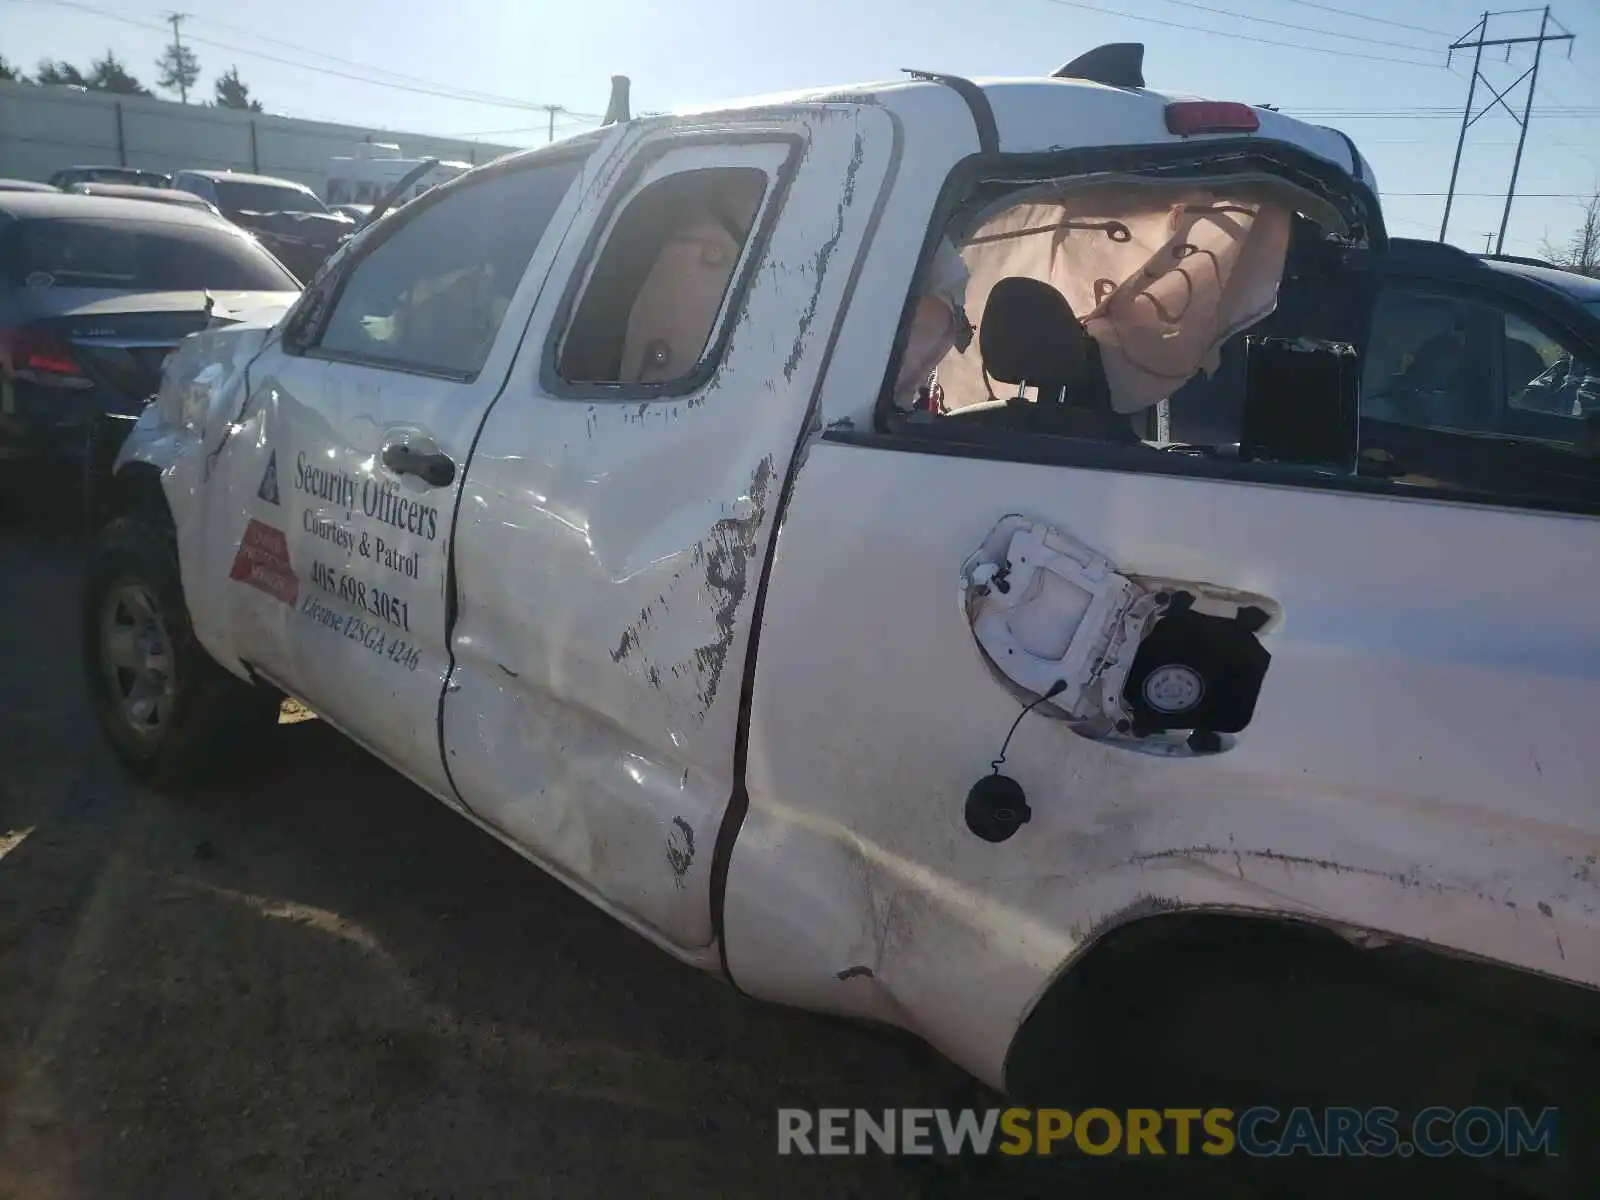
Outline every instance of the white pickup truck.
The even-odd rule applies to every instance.
[[[86,669],[103,729],[125,762],[155,781],[176,780],[267,726],[285,694],[670,953],[765,999],[895,1022],[991,1084],[1017,1083],[1022,1037],[1096,1038],[1094,1029],[1039,1030],[1051,998],[1113,929],[1198,913],[1333,932],[1362,947],[1397,943],[1600,984],[1600,623],[1591,587],[1600,551],[1591,442],[1575,438],[1563,478],[1500,486],[1493,437],[1444,413],[1467,334],[1447,319],[1369,327],[1374,298],[1344,257],[1382,253],[1386,238],[1372,173],[1346,136],[1270,110],[1149,91],[1127,53],[1111,50],[1044,78],[978,81],[934,75],[627,122],[493,163],[431,191],[350,241],[290,311],[191,336],[123,447],[83,598]],[[1432,468],[1398,469],[1377,428],[1432,435]]]

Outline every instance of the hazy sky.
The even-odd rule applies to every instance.
[[[1480,0],[987,0],[818,0],[780,5],[720,0],[521,0],[276,0],[243,4],[236,0],[0,0],[0,55],[28,72],[45,55],[84,65],[109,47],[149,86],[168,30],[161,15],[177,6],[191,14],[182,29],[202,63],[201,94],[232,64],[270,112],[518,144],[544,141],[547,117],[531,106],[551,104],[591,116],[603,111],[612,72],[632,77],[634,111],[662,110],[766,91],[888,78],[909,66],[977,75],[1045,74],[1083,50],[1110,40],[1144,41],[1151,85],[1280,107],[1347,131],[1375,166],[1394,233],[1435,237],[1471,67],[1462,55],[1446,70],[1444,48],[1477,22]],[[1552,13],[1578,36],[1569,62],[1565,45],[1547,49],[1506,250],[1533,253],[1543,235],[1561,238],[1575,222],[1579,200],[1600,185],[1600,0],[1560,0]],[[1479,250],[1498,224],[1517,131],[1512,119],[1497,111],[1470,131],[1461,191],[1452,215],[1450,240]],[[1531,63],[1530,47],[1485,56],[1484,74],[1502,88]],[[1492,37],[1536,33],[1539,13],[1495,18]],[[561,117],[558,133],[594,122]]]

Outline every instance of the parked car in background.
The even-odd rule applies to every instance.
[[[135,185],[85,182],[72,185],[67,191],[74,194],[114,197],[144,201],[180,205],[220,215],[215,206],[205,199],[190,192],[169,188],[142,187]]]
[[[1363,373],[1364,471],[1432,485],[1491,480],[1500,492],[1577,504],[1600,503],[1600,482],[1595,469],[1600,440],[1600,280],[1528,262],[1481,256],[1435,242],[1394,238],[1388,254],[1352,261],[1372,281],[1376,296]]]
[[[0,178],[0,192],[54,192],[59,190],[51,185],[27,180]]]
[[[359,224],[365,221],[375,207],[371,204],[344,203],[331,205],[330,210],[348,217]]]
[[[1482,256],[1439,242],[1394,237],[1382,252],[1352,246],[1339,255],[1334,274],[1309,270],[1284,282],[1279,313],[1266,325],[1305,314],[1359,330],[1365,342],[1360,367],[1361,475],[1406,488],[1491,488],[1498,494],[1537,497],[1546,504],[1600,505],[1595,449],[1600,445],[1600,280],[1522,260]],[[1200,445],[1237,441],[1246,379],[1247,342],[1262,330],[1237,333],[1222,349],[1219,371],[1190,381],[1171,399],[1170,438],[1177,444]]]
[[[369,141],[355,147],[355,155],[330,157],[324,192],[329,204],[373,205],[416,169],[430,163],[431,168],[410,181],[400,202],[421,196],[432,188],[468,172],[473,166],[467,162],[402,156],[400,147],[393,143]]]
[[[65,191],[74,184],[82,182],[117,183],[143,187],[164,188],[171,186],[171,177],[165,173],[135,168],[104,165],[78,165],[59,170],[51,175],[48,181],[51,186]]]
[[[228,219],[251,233],[303,282],[310,280],[325,259],[356,229],[354,220],[330,210],[309,187],[289,180],[227,171],[185,170],[175,174],[172,187],[198,195],[213,204]]]
[[[76,501],[81,483],[80,466],[91,429],[101,417],[119,418],[125,430],[157,387],[163,362],[184,336],[237,314],[286,308],[300,292],[292,276],[254,240],[218,216],[180,206],[104,197],[20,192],[0,195],[0,491],[13,500],[25,491],[51,505]]]

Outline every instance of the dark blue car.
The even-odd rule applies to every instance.
[[[1259,335],[1310,336],[1351,344],[1359,350],[1359,474],[1465,501],[1600,512],[1600,280],[1524,260],[1476,255],[1446,244],[1396,238],[1380,250],[1330,247],[1290,262],[1280,289],[1278,312],[1224,344],[1217,374],[1193,379],[1171,397],[1170,437],[1174,442],[1213,445],[1237,442],[1244,401],[1246,341]]]
[[[260,304],[286,295],[291,301],[300,288],[289,272],[251,238],[211,212],[133,200],[76,195],[0,192],[0,500],[29,499],[52,506],[81,494],[83,457],[90,426],[108,414],[135,415],[158,388],[163,361],[183,337],[206,326],[214,310]]]

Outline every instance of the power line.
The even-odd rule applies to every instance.
[[[191,34],[191,41],[213,47],[232,51],[243,56],[275,63],[296,69],[345,79],[378,87],[470,103],[532,111],[544,111],[546,106],[534,102],[453,88],[442,84],[407,84],[317,65],[270,54],[256,48]],[[164,32],[159,26],[75,0],[0,0],[9,3],[27,3],[78,10],[142,30]],[[302,52],[326,57],[315,51],[306,51],[301,47]]]
[[[1396,21],[1363,13],[1314,2],[1310,0],[1286,0],[1286,2],[1309,8],[1384,25],[1420,32],[1433,34],[1440,37],[1449,36],[1445,31]]]
[[[1279,109],[1289,115],[1310,120],[1366,121],[1371,120],[1459,120],[1460,113],[1356,112],[1317,112],[1280,104]],[[1574,112],[1540,109],[1533,114],[1549,120],[1576,120],[1589,121],[1600,117],[1600,110]],[[1507,114],[1486,114],[1478,119],[1507,119]]]
[[[1267,38],[1197,26],[1176,21],[1130,13],[1104,6],[1087,3],[1082,0],[1044,0],[1049,3],[1080,10],[1179,29],[1202,34],[1259,44],[1332,55],[1347,59],[1355,58],[1394,64],[1443,69],[1443,65],[1406,58],[1376,55]]]
[[[1192,0],[1161,0],[1165,3],[1197,10],[1218,16],[1233,17],[1238,19],[1281,28],[1381,46],[1430,53],[1434,52],[1434,48],[1406,43],[1399,43],[1389,39],[1381,39],[1341,33],[1317,27],[1262,17]]]
[[[323,51],[263,35],[251,30],[212,18],[197,18],[202,24],[232,31],[258,41],[274,45],[356,69],[424,86],[446,88],[467,95],[482,96],[487,101],[498,101],[506,98],[490,93],[477,92],[470,89],[458,89],[434,80],[388,69],[330,54]],[[574,114],[590,117],[597,121],[601,119],[599,114]],[[559,105],[563,113],[573,111]],[[535,104],[535,108],[543,109],[547,106]]]
[[[1573,199],[1587,199],[1590,193],[1547,193],[1521,192],[1517,196],[1525,198]],[[1446,192],[1398,192],[1385,189],[1382,194],[1384,198],[1395,197],[1434,198],[1445,197],[1453,194]],[[1504,193],[1464,192],[1458,190],[1453,193],[1455,197],[1478,198],[1502,198]]]

